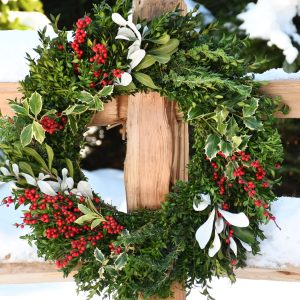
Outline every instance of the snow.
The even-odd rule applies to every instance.
[[[289,73],[285,72],[282,68],[278,68],[276,69],[272,69],[268,70],[263,73],[259,74],[253,74],[254,76],[255,80],[260,81],[280,80],[293,80],[300,79],[300,71],[299,71],[295,73]],[[252,74],[248,74],[251,75],[253,75]]]
[[[282,49],[288,63],[293,63],[299,54],[298,49],[294,47],[292,41],[300,45],[300,36],[297,32],[297,28],[293,22],[293,18],[298,14],[299,16],[300,0],[258,0],[257,4],[253,3],[249,3],[246,8],[246,11],[238,15],[238,18],[244,22],[239,27],[247,32],[252,39],[260,39],[267,40],[269,46],[275,45],[279,48]]]
[[[300,288],[299,283],[293,282],[263,281],[258,281],[238,279],[236,283],[232,285],[228,279],[223,278],[219,279],[213,279],[211,285],[212,289],[210,291],[213,297],[218,300],[224,299],[225,300],[242,300],[265,299],[280,300],[284,299],[295,300],[299,300]],[[9,285],[0,285],[0,300],[37,300],[41,299],[46,300],[60,299],[69,300],[86,300],[85,294],[81,293],[77,296],[76,291],[76,285],[72,282],[66,282],[62,283],[49,283]],[[191,294],[187,296],[187,300],[207,300],[206,296],[201,296],[199,287],[192,290]],[[95,296],[92,300],[99,300],[102,298]]]

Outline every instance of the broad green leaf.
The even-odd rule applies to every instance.
[[[227,131],[227,135],[230,139],[231,138],[236,135],[239,131],[239,128],[237,123],[234,117],[231,117],[228,122]]]
[[[76,134],[78,130],[78,127],[77,122],[74,116],[73,115],[69,115],[68,118],[68,122],[71,128],[73,134]]]
[[[149,52],[148,50],[148,54],[158,55],[165,54],[170,54],[174,53],[177,49],[179,45],[179,40],[177,39],[170,39],[167,43],[159,47],[152,49]]]
[[[32,168],[28,163],[24,162],[20,162],[19,165],[19,166],[22,172],[23,171],[25,173],[26,173],[34,177],[35,177],[35,175]]]
[[[114,90],[114,86],[112,85],[107,85],[109,86],[105,86],[97,95],[98,96],[101,98],[106,97],[112,94]]]
[[[31,143],[33,136],[33,125],[31,124],[29,125],[28,125],[24,128],[23,129],[20,136],[20,140],[23,147],[25,147]]]
[[[80,211],[86,215],[88,214],[92,214],[93,213],[89,208],[82,204],[78,204],[78,207]]]
[[[234,236],[235,236],[244,242],[251,245],[252,244],[255,242],[255,238],[253,232],[247,228],[243,228],[232,226],[232,228],[234,231]]]
[[[188,114],[188,120],[192,120],[202,115],[203,113],[203,109],[200,105],[196,105],[198,106],[195,106],[189,109]]]
[[[234,136],[231,138],[232,142],[233,150],[238,149],[242,142],[242,138],[239,136]]]
[[[26,147],[23,149],[25,153],[26,154],[30,156],[36,160],[40,165],[42,167],[46,170],[48,170],[48,166],[47,165],[43,158],[39,155],[37,151],[29,147]]]
[[[170,36],[165,32],[161,37],[155,40],[151,40],[151,42],[158,44],[159,44],[163,45],[168,43],[170,40]]]
[[[232,148],[232,147],[231,143],[227,141],[221,140],[221,142],[219,144],[220,151],[221,151],[227,156],[231,155],[233,149]]]
[[[65,159],[69,175],[73,178],[74,176],[74,169],[72,161],[68,158]]]
[[[80,225],[82,225],[87,222],[90,222],[97,217],[95,214],[87,214],[85,215],[84,215],[78,218],[75,222],[76,223]]]
[[[137,80],[144,85],[153,89],[159,89],[154,83],[150,76],[146,74],[138,72],[134,73],[133,74],[133,75],[136,79]]]
[[[163,54],[159,55],[153,55],[154,59],[158,62],[162,64],[165,64],[169,62],[171,58],[171,55],[169,54]]]
[[[81,91],[79,95],[78,100],[79,100],[85,103],[92,103],[94,99],[93,94],[92,96],[89,92],[85,91]]]
[[[42,125],[35,121],[34,120],[32,125],[33,131],[33,135],[36,140],[41,144],[44,142],[45,138],[45,131],[42,126]]]
[[[128,258],[128,256],[126,252],[124,252],[119,255],[118,256],[115,261],[114,263],[117,270],[120,270],[124,268],[127,262]]]
[[[52,165],[54,157],[54,153],[52,148],[47,144],[45,144],[46,149],[48,157],[48,166],[50,171],[52,169]]]
[[[135,71],[139,71],[143,69],[145,69],[153,65],[156,61],[152,55],[146,54],[146,55],[141,62],[135,69]]]
[[[91,229],[93,229],[100,225],[103,221],[100,219],[96,219],[92,222],[91,227]]]
[[[119,85],[115,86],[115,90],[120,92],[121,91],[125,91],[127,92],[136,90],[136,86],[132,81],[129,85],[125,86],[123,86]]]
[[[210,134],[207,138],[205,144],[205,152],[209,159],[211,159],[215,157],[218,152],[219,151],[220,151],[219,147],[220,139],[217,135],[213,134]]]
[[[262,123],[255,118],[257,117],[252,116],[250,117],[243,118],[243,123],[244,121],[245,126],[251,130],[257,130],[261,128],[262,127]]]
[[[97,111],[103,111],[104,109],[104,104],[100,99],[97,94],[96,96],[95,94],[94,99],[94,109]]]
[[[31,96],[29,100],[29,106],[32,113],[36,116],[41,112],[43,103],[42,98],[42,97],[39,93],[35,92],[31,95]]]
[[[244,119],[245,117],[249,117],[253,115],[256,111],[258,107],[258,99],[256,98],[251,98],[246,104],[245,102],[245,106],[243,108],[243,115]]]
[[[234,174],[235,166],[234,168],[234,164],[231,160],[226,166],[225,172],[226,176],[229,180],[233,180],[235,179]]]
[[[11,103],[10,106],[16,113],[17,114],[27,116],[29,114],[26,109],[25,107],[24,109],[24,107],[20,105],[15,103]]]
[[[76,114],[81,114],[88,110],[89,107],[86,105],[72,105],[74,106],[69,106],[63,113],[67,115]]]
[[[96,248],[94,252],[94,255],[96,259],[97,260],[102,263],[104,262],[105,257],[101,250],[97,248]]]

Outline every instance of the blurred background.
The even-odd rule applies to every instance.
[[[99,3],[102,1],[92,0],[6,0],[0,0],[0,29],[28,29],[28,26],[24,26],[17,18],[13,19],[9,16],[9,11],[29,11],[44,12],[46,16],[61,14],[60,15],[59,27],[72,30],[74,22],[86,13],[90,11],[94,3]],[[122,128],[116,127],[110,130],[99,127],[92,127],[87,130],[86,137],[87,144],[82,152],[83,162],[83,168],[90,171],[100,168],[106,168],[123,169],[126,150],[126,144],[121,138],[121,134]],[[283,179],[283,183],[281,187],[276,189],[278,196],[284,195],[295,196],[300,196],[300,145],[299,141],[300,127],[300,120],[278,120],[277,126],[281,133],[284,144],[285,154],[285,160],[281,172]],[[300,60],[299,56],[293,63],[288,63],[282,53],[282,51],[275,46],[268,46],[266,41],[259,39],[249,39],[246,43],[247,46],[243,53],[244,59],[251,61],[256,60],[249,71],[260,73],[272,68],[279,68],[283,67],[286,72],[294,72],[300,70]],[[190,1],[186,1],[190,6],[194,2],[201,3],[203,11],[213,16],[213,19],[217,20],[221,28],[225,32],[233,32],[241,38],[246,38],[246,32],[240,28],[242,22],[237,16],[244,11],[250,2],[256,3],[258,1],[240,0],[208,0]],[[298,16],[292,19],[299,33],[300,29],[300,19]],[[113,4],[114,0],[107,0],[108,3]],[[300,48],[295,43],[295,47]]]

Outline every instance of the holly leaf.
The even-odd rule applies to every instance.
[[[24,147],[30,144],[33,138],[33,125],[31,124],[29,125],[28,125],[24,128],[23,129],[20,136],[21,143],[23,147]]]
[[[250,135],[243,135],[242,138],[242,142],[239,147],[240,150],[244,150],[248,147],[248,143],[250,139],[252,136]]]
[[[92,103],[94,99],[93,94],[92,96],[89,92],[85,91],[81,91],[79,95],[78,100],[80,100],[80,101],[88,104]]]
[[[35,121],[34,120],[32,125],[33,131],[33,135],[36,140],[41,144],[42,144],[45,139],[45,131],[42,126],[42,125]]]
[[[230,180],[234,180],[235,179],[234,174],[235,167],[233,162],[231,160],[226,166],[225,173],[226,177]]]
[[[100,99],[97,94],[96,96],[95,94],[94,99],[94,109],[97,111],[103,111],[104,109],[104,104]]]
[[[209,159],[210,159],[214,158],[220,149],[219,148],[220,139],[217,135],[213,134],[210,134],[207,138],[205,144],[205,152]]]
[[[27,116],[28,114],[27,109],[22,106],[18,104],[15,103],[11,103],[10,106],[15,112],[17,114]]]
[[[258,130],[262,127],[262,123],[255,118],[257,117],[252,116],[250,117],[243,118],[243,123],[244,121],[245,126],[251,130]]]
[[[258,99],[256,98],[252,98],[246,103],[245,104],[243,108],[243,115],[244,119],[245,117],[249,117],[255,114],[256,111],[258,107]]]
[[[32,113],[36,116],[41,112],[43,103],[42,98],[42,97],[39,93],[35,92],[31,95],[31,96],[29,100],[29,106]]]
[[[228,122],[227,128],[227,132],[226,133],[229,138],[231,138],[236,135],[239,131],[239,128],[237,123],[234,117],[231,117]]]
[[[104,262],[105,257],[101,250],[100,251],[97,247],[94,252],[94,257],[95,255],[96,260],[102,263]]]
[[[221,142],[219,144],[220,151],[222,152],[227,156],[231,155],[233,149],[231,143],[227,141],[221,140]]]
[[[105,86],[97,95],[98,96],[101,98],[106,97],[112,94],[114,89],[114,86],[112,85],[107,85],[109,86]]]
[[[68,122],[70,126],[71,130],[73,134],[76,134],[78,130],[78,127],[77,122],[74,116],[73,115],[69,115],[68,120]]]
[[[124,252],[119,255],[118,256],[115,261],[114,263],[117,270],[120,270],[124,268],[127,262],[128,258],[128,256],[126,252]]]
[[[233,150],[238,149],[242,142],[242,138],[239,136],[234,136],[231,138],[232,142]]]

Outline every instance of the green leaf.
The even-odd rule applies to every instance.
[[[146,54],[146,55],[141,62],[135,69],[135,71],[139,71],[143,69],[145,69],[153,65],[156,61],[152,55]]]
[[[137,80],[144,85],[153,89],[159,89],[154,83],[150,76],[146,74],[138,72],[134,73],[133,74],[133,75],[136,79]]]
[[[79,95],[78,100],[80,100],[82,102],[86,103],[90,104],[88,103],[93,103],[94,99],[93,94],[92,96],[89,92],[85,91],[81,91]]]
[[[50,171],[52,169],[52,165],[54,157],[54,153],[52,148],[47,144],[45,144],[46,149],[48,157],[48,166]]]
[[[239,136],[234,136],[231,138],[232,142],[233,150],[238,149],[238,148],[241,144],[242,142],[242,138]]]
[[[104,109],[104,104],[100,99],[97,94],[96,96],[95,94],[94,99],[94,110],[99,111],[103,111]]]
[[[45,139],[45,131],[42,126],[42,125],[35,121],[34,120],[32,125],[33,131],[33,135],[36,140],[41,144],[42,144]]]
[[[46,163],[43,158],[39,155],[37,151],[29,147],[26,147],[22,150],[24,151],[26,155],[30,156],[36,160],[40,165],[42,167],[46,170],[48,170],[47,164]]]
[[[89,208],[82,204],[78,204],[78,207],[80,211],[86,215],[87,214],[93,214],[93,213]]]
[[[74,106],[69,106],[63,113],[67,115],[76,114],[81,114],[88,110],[89,107],[86,105],[72,105]]]
[[[39,93],[35,92],[31,95],[31,96],[29,100],[29,106],[32,113],[36,116],[41,112],[43,103],[42,98],[42,97]]]
[[[245,104],[243,108],[243,115],[244,119],[245,117],[249,117],[253,115],[256,111],[258,107],[258,99],[256,98],[252,98],[246,103]]]
[[[114,263],[117,270],[120,270],[124,268],[128,260],[128,256],[126,252],[124,252],[119,255],[118,256],[115,261]]]
[[[205,152],[209,159],[210,159],[214,158],[220,149],[219,148],[220,139],[217,135],[213,134],[210,134],[207,138],[205,144]]]
[[[248,147],[248,143],[250,139],[252,136],[250,135],[245,135],[241,136],[242,138],[242,142],[239,147],[240,150],[244,150]]]
[[[237,123],[234,117],[231,117],[229,120],[227,128],[227,133],[226,133],[229,138],[231,138],[236,135],[239,131],[239,128]]]
[[[65,159],[69,175],[73,178],[74,176],[74,169],[72,161],[68,158]]]
[[[95,220],[96,215],[94,214],[88,214],[84,215],[78,218],[75,222],[76,224],[83,225],[84,223],[92,221],[94,218]]]
[[[30,144],[32,140],[33,136],[33,125],[31,124],[29,125],[28,125],[24,128],[23,129],[20,136],[20,140],[23,147],[24,147]]]
[[[222,123],[224,123],[227,118],[229,114],[228,110],[225,108],[221,110],[216,112],[215,116],[211,117],[216,121],[217,124]]]
[[[99,92],[97,95],[98,96],[101,98],[106,97],[112,94],[114,90],[114,86],[113,85],[110,85],[106,86],[100,91]]]
[[[78,127],[77,122],[75,116],[71,115],[69,115],[68,120],[68,122],[70,126],[71,130],[73,134],[76,134],[78,130]]]
[[[97,247],[94,252],[94,255],[96,259],[97,260],[102,263],[104,262],[105,257],[101,250],[100,251]]]
[[[234,180],[235,179],[234,174],[235,167],[233,162],[231,160],[226,166],[225,173],[226,177],[230,180]]]
[[[100,225],[103,221],[100,219],[96,219],[92,222],[91,227],[91,229],[93,229]]]
[[[220,151],[224,153],[227,156],[231,155],[233,148],[232,150],[232,146],[231,143],[227,141],[221,140],[221,142],[219,144]]]
[[[244,242],[251,245],[255,243],[255,237],[252,231],[246,228],[243,228],[232,226],[232,228],[234,231],[234,236],[235,236]]]
[[[22,172],[23,171],[25,173],[26,173],[34,177],[35,177],[35,175],[32,168],[28,163],[24,162],[19,162],[19,166]]]
[[[149,52],[148,50],[148,54],[158,55],[165,54],[170,54],[174,53],[177,49],[179,45],[179,40],[177,39],[170,39],[167,43],[159,47],[152,49]]]
[[[250,117],[243,118],[243,123],[244,121],[245,126],[251,130],[257,130],[262,127],[262,123],[255,118],[257,117],[252,116]]]
[[[119,86],[121,85],[115,86],[116,91],[122,91],[126,92],[125,91],[127,92],[136,90],[136,86],[132,81],[129,85],[125,86]]]
[[[153,56],[155,60],[156,61],[162,64],[165,64],[169,62],[171,58],[171,55],[169,54],[162,54],[160,55],[153,55]]]
[[[168,43],[170,40],[170,36],[165,32],[161,37],[155,40],[151,40],[151,42],[158,44],[159,44],[163,45]]]
[[[16,114],[21,115],[28,116],[29,114],[26,109],[27,108],[25,108],[22,106],[18,104],[14,103],[10,103],[10,107],[14,110]]]

